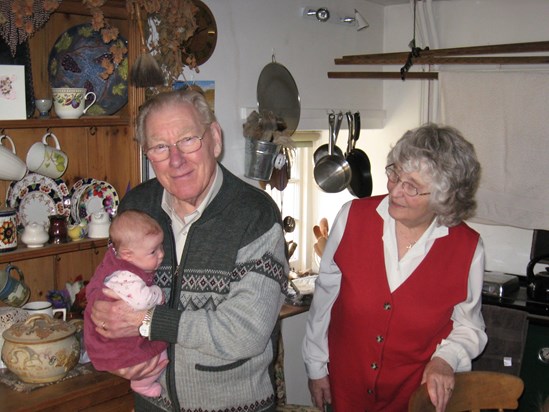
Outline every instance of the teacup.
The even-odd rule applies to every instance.
[[[68,157],[60,148],[59,142],[56,136],[53,133],[49,132],[42,137],[41,142],[37,142],[32,145],[27,154],[26,161],[29,170],[33,172],[38,173],[56,180],[63,175],[68,165]],[[48,138],[51,138],[54,142],[56,146],[48,146]]]
[[[58,117],[64,119],[78,119],[96,102],[96,96],[94,92],[86,92],[86,88],[70,88],[52,88],[52,94],[55,111]],[[86,101],[89,96],[92,96],[92,101],[86,106]]]
[[[23,161],[16,155],[15,145],[12,139],[8,135],[2,134],[0,137],[0,180],[19,180],[23,178],[27,171],[27,167]],[[2,142],[4,139],[10,141],[12,148],[11,150],[3,146]]]
[[[23,305],[22,309],[28,313],[29,317],[35,315],[40,314],[44,314],[48,315],[53,318],[57,313],[62,313],[61,319],[66,321],[67,312],[66,308],[53,308],[52,302],[46,301],[33,301],[35,302],[30,302]]]

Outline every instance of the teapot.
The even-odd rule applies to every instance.
[[[110,216],[105,210],[101,210],[96,212],[91,215],[91,221],[88,226],[88,238],[109,238]]]
[[[47,224],[42,224],[35,222],[31,222],[25,227],[21,237],[21,241],[26,244],[30,248],[35,248],[42,247],[49,239],[48,228]]]
[[[68,228],[68,234],[71,240],[74,241],[78,241],[82,239],[87,235],[88,229],[88,225],[86,220],[83,221],[82,220],[79,224],[69,225]]]
[[[30,290],[24,281],[24,277],[22,271],[17,267],[13,265],[8,265],[5,270],[3,269],[0,270],[0,299],[9,306],[20,307],[24,305],[28,300],[30,296]],[[11,276],[10,274],[12,270],[17,271],[19,278],[19,280]]]
[[[536,301],[549,302],[549,268],[546,268],[547,271],[534,274],[533,270],[535,265],[540,262],[549,259],[549,254],[545,254],[533,258],[527,265],[527,294],[529,298]]]

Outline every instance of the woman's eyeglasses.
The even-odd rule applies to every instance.
[[[388,180],[393,183],[401,183],[403,192],[408,196],[411,197],[427,195],[431,194],[431,192],[427,192],[419,193],[418,189],[413,185],[409,182],[401,180],[399,174],[395,171],[394,164],[389,164],[391,165],[386,166],[385,170]]]
[[[197,151],[201,148],[203,139],[208,128],[206,129],[201,136],[188,136],[183,138],[172,144],[159,144],[146,149],[145,154],[150,161],[157,162],[163,161],[169,158],[170,147],[175,146],[181,154],[189,154]]]

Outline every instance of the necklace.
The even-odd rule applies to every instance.
[[[417,243],[417,239],[416,241],[414,241],[410,243],[406,246],[406,249],[409,250]]]

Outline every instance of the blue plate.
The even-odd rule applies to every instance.
[[[115,71],[105,80],[100,77],[105,70],[101,65],[103,59],[112,59],[112,55],[109,50],[114,41],[108,44],[103,43],[100,33],[93,30],[91,24],[81,24],[70,28],[59,36],[50,53],[48,65],[50,84],[53,88],[66,87],[83,87],[97,95],[97,102],[89,108],[85,115],[91,116],[110,115],[115,113],[123,107],[128,101],[128,61],[126,56],[122,62],[115,67]],[[127,45],[127,41],[120,36],[117,40]]]

